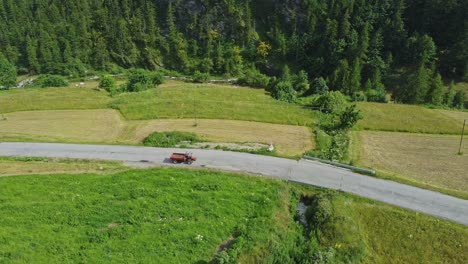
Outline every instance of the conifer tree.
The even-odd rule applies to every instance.
[[[16,79],[17,75],[15,67],[0,53],[0,87],[7,89],[11,87],[17,86],[16,85]]]
[[[452,80],[449,86],[447,93],[445,95],[445,99],[444,101],[446,106],[451,107],[453,107],[454,98],[455,94],[455,85],[453,80]]]
[[[353,64],[353,65],[350,76],[350,82],[349,82],[347,94],[350,95],[351,95],[360,90],[361,88],[361,67],[359,59],[356,59]]]
[[[427,102],[429,102],[437,106],[442,105],[444,97],[444,86],[443,84],[441,74],[437,73],[432,80],[430,86],[430,91],[428,94],[430,98],[427,99]]]

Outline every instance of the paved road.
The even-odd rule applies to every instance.
[[[311,161],[296,161],[287,159],[234,152],[207,150],[192,150],[199,160],[190,166],[233,171],[246,172],[271,177],[284,179],[295,182],[343,191],[420,212],[468,225],[468,201],[431,191],[389,181],[361,175],[342,169]],[[176,149],[169,149],[129,146],[95,145],[58,144],[40,143],[0,143],[0,156],[60,157],[65,158],[112,160],[122,161],[128,164],[144,166],[153,165],[165,165],[172,166],[167,158],[173,152],[186,150]]]

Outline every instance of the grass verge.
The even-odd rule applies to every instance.
[[[16,157],[0,157],[0,176],[10,176],[17,175],[38,174],[63,173],[114,173],[128,168],[123,165],[119,162],[105,161],[76,160],[48,158]]]

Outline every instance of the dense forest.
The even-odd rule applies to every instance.
[[[305,74],[310,82],[325,82],[329,89],[341,91],[350,96],[369,89],[377,93],[392,92],[395,100],[406,103],[426,103],[441,104],[444,99],[443,81],[468,79],[468,0],[221,0],[154,0],[0,0],[0,54],[22,74],[54,73],[65,75],[82,76],[94,70],[112,72],[125,68],[169,69],[188,74],[196,71],[227,76],[239,76],[248,71],[259,71],[270,76],[280,76],[286,67],[291,72]]]

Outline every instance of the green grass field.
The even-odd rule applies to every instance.
[[[378,203],[366,202],[364,203],[354,203],[355,216],[360,224],[361,229],[366,240],[368,256],[370,256],[362,262],[371,264],[380,263],[399,263],[403,264],[410,263],[466,263],[468,256],[468,228],[465,226],[457,225],[425,215],[414,212],[409,212],[405,210]]]
[[[282,191],[283,183],[257,178],[253,178],[203,171],[183,171],[171,169],[162,169],[149,171],[133,171],[112,175],[64,175],[33,177],[28,176],[0,178],[0,211],[2,216],[0,220],[0,263],[56,263],[73,262],[112,263],[123,262],[156,263],[193,263],[199,261],[209,261],[216,251],[216,247],[233,234],[238,226],[263,225],[269,223],[278,201],[277,194]],[[261,231],[265,232],[269,229],[268,224]]]
[[[83,174],[79,175],[51,175],[6,177],[0,178],[0,263],[60,263],[75,262],[98,263],[136,262],[145,263],[208,263],[222,246],[233,240],[229,253],[244,263],[272,261],[276,263],[300,262],[301,258],[283,258],[287,256],[298,256],[296,251],[307,239],[301,226],[293,217],[298,196],[302,193],[312,194],[324,191],[290,183],[263,178],[201,170],[183,170],[165,168],[149,170],[133,170],[110,175]],[[344,194],[332,192],[334,213],[341,224],[338,232],[324,233],[321,245],[311,244],[330,254],[352,259],[352,255],[365,253],[364,262],[373,263],[384,263],[391,259],[398,263],[410,263],[416,260],[427,260],[433,262],[463,263],[468,253],[468,229],[460,225]],[[309,261],[313,256],[305,254]]]
[[[113,98],[109,96],[107,92],[97,89],[98,82],[88,82],[82,87],[76,87],[75,82],[66,88],[40,88],[0,91],[0,113],[36,110],[64,110],[87,109],[104,109],[112,107],[120,111],[127,120],[169,119],[190,119],[194,118],[215,119],[240,120],[305,126],[314,123],[314,113],[299,106],[280,102],[273,99],[263,90],[227,85],[203,84],[193,84],[173,81],[169,81],[158,88],[139,93],[124,93]]]
[[[270,97],[264,90],[223,85],[182,83],[174,82],[169,82],[156,89],[152,89],[144,92],[131,94],[129,93],[120,95],[116,97],[112,104],[113,108],[120,110],[124,117],[130,120],[178,118],[182,119],[192,118],[219,119],[252,121],[296,125],[306,126],[314,123],[314,113],[299,106],[278,101]]]
[[[468,112],[462,112],[433,109],[412,105],[389,104],[369,103],[358,103],[358,107],[362,112],[364,118],[358,122],[358,129],[382,131],[403,132],[442,134],[460,134],[463,124],[463,119],[468,119]]]
[[[58,110],[81,109],[103,109],[107,108],[111,100],[107,92],[93,89],[70,86],[67,88],[39,88],[8,90],[0,90],[0,113],[6,113],[22,111],[45,110]]]

